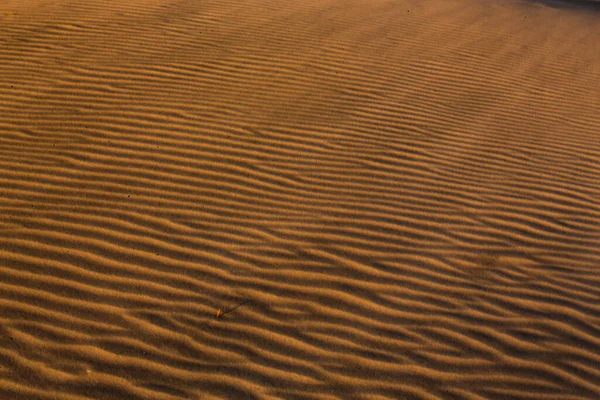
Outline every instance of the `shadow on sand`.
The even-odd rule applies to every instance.
[[[560,8],[569,8],[574,9],[591,11],[600,12],[600,0],[530,0],[536,3],[545,4],[553,7]]]

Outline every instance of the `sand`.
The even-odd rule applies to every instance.
[[[0,399],[542,399],[600,399],[600,15],[596,6],[522,0],[243,0],[3,0],[0,9]]]

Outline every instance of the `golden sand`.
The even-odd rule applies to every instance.
[[[576,400],[600,398],[600,20],[594,9],[551,6],[540,2],[488,0],[248,0],[2,0],[0,10],[0,399],[465,399],[513,399]]]

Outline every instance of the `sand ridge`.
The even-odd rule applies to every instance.
[[[0,240],[0,399],[592,399],[600,397],[600,227],[600,54],[597,50],[598,17],[579,8],[558,8],[534,2],[373,0],[211,1],[164,0],[112,1],[32,0],[0,4]]]

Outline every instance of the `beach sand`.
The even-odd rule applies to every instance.
[[[0,399],[465,399],[514,399],[575,400],[600,398],[600,13],[593,7],[567,7],[557,2],[470,0],[247,0],[3,0],[0,9]]]

